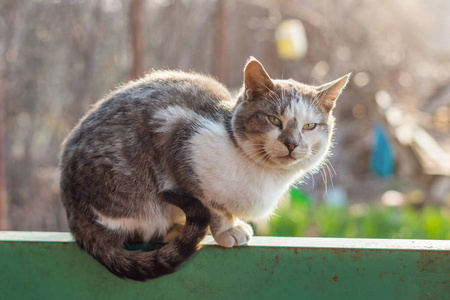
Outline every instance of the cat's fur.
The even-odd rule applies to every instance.
[[[328,154],[334,125],[332,110],[350,75],[319,87],[308,86],[292,80],[271,80],[258,60],[251,58],[244,69],[244,86],[237,98],[233,99],[225,87],[213,79],[199,74],[166,71],[154,72],[113,92],[95,105],[74,129],[64,143],[61,159],[61,194],[67,213],[70,229],[78,245],[87,251],[113,273],[120,277],[142,280],[154,278],[173,272],[196,251],[208,228],[219,245],[230,247],[246,243],[253,235],[252,229],[245,221],[265,218],[271,214],[290,185],[309,171],[319,168]],[[169,243],[160,249],[150,252],[125,250],[124,245],[132,238],[137,237],[146,242],[159,236]],[[304,130],[303,125],[312,123],[317,124],[313,130]],[[272,122],[269,116],[275,116],[281,123],[276,125]]]

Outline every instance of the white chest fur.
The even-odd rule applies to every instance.
[[[277,203],[295,179],[298,173],[281,175],[277,170],[268,169],[255,164],[236,148],[222,125],[207,120],[208,124],[194,136],[191,142],[192,157],[194,168],[199,177],[205,198],[204,201],[213,201],[221,205],[238,217],[245,220],[252,220],[264,218],[270,215],[276,207]]]

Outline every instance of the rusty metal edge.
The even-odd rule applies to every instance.
[[[288,247],[293,248],[323,248],[346,249],[380,249],[391,250],[450,251],[450,241],[446,240],[423,240],[389,239],[326,238],[321,238],[309,237],[305,238],[299,237],[275,237],[255,236],[248,244],[241,247],[279,247],[284,248]],[[0,243],[5,242],[25,242],[30,243],[34,242],[45,243],[59,242],[62,243],[72,243],[73,239],[70,233],[66,232],[52,232],[30,231],[0,231]],[[202,242],[202,245],[207,248],[209,247],[213,248],[218,246],[209,234]]]

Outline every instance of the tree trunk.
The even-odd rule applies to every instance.
[[[143,26],[143,12],[144,4],[142,0],[132,0],[130,3],[130,20],[130,33],[131,37],[132,59],[133,59],[132,64],[131,73],[130,75],[131,79],[136,79],[142,76],[143,71],[143,32],[142,34]]]
[[[8,230],[8,206],[6,189],[5,178],[5,167],[4,154],[3,133],[4,129],[3,116],[4,113],[3,108],[3,103],[2,80],[2,67],[0,64],[0,230]]]
[[[225,0],[217,0],[216,23],[216,29],[215,46],[216,50],[215,63],[215,74],[218,80],[222,83],[226,85],[227,83],[227,64],[226,49],[227,45],[226,36],[227,30],[226,7]]]

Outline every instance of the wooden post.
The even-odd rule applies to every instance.
[[[227,72],[226,45],[227,47],[226,38],[227,28],[226,11],[225,0],[217,0],[216,29],[215,47],[216,51],[215,62],[215,72],[218,80],[222,83],[226,85],[227,83]]]
[[[143,31],[143,12],[144,4],[142,0],[132,0],[130,3],[129,19],[131,40],[132,56],[133,61],[132,62],[131,74],[130,75],[131,79],[136,79],[142,76],[143,70]]]
[[[5,176],[4,150],[3,137],[4,128],[3,115],[4,114],[3,107],[3,102],[2,79],[2,69],[0,64],[0,230],[8,230],[8,206],[6,189]]]

